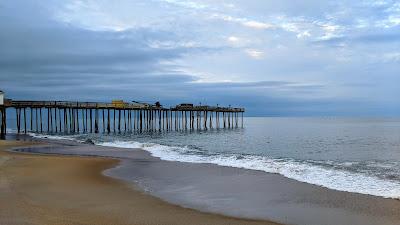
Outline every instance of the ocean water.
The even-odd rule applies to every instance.
[[[373,119],[333,118],[245,118],[245,128],[225,129],[213,129],[205,131],[194,131],[138,133],[84,134],[65,135],[55,134],[32,134],[33,136],[60,139],[83,141],[90,138],[98,145],[125,148],[141,148],[164,160],[197,163],[210,163],[225,166],[242,168],[280,174],[288,178],[337,190],[379,196],[387,198],[400,198],[400,119],[377,118]]]

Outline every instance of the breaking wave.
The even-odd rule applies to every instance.
[[[240,154],[206,154],[196,149],[187,146],[183,147],[169,146],[152,143],[143,143],[132,141],[115,141],[111,142],[99,142],[98,145],[111,147],[126,148],[140,148],[149,152],[154,156],[163,160],[196,163],[209,163],[224,166],[254,170],[262,171],[270,173],[280,174],[288,178],[303,182],[341,191],[351,192],[371,195],[389,198],[400,198],[400,181],[387,179],[355,171],[351,171],[357,162],[352,162],[338,163],[331,161],[312,161],[314,160],[301,161],[288,158],[282,158],[276,159],[263,156]]]

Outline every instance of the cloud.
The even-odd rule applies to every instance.
[[[210,7],[206,4],[203,4],[198,2],[192,1],[172,0],[161,0],[164,2],[171,4],[192,9],[200,10],[201,9],[206,9]]]
[[[213,14],[211,18],[218,19],[228,22],[237,23],[245,27],[261,30],[270,29],[274,28],[274,25],[267,23],[259,21],[253,20],[243,17],[236,17],[224,14]]]
[[[87,100],[109,100],[115,98],[123,98],[130,100],[161,101],[167,105],[172,105],[182,102],[203,102],[208,104],[241,105],[248,108],[249,115],[333,115],[380,114],[400,112],[394,105],[398,104],[399,62],[398,46],[400,34],[398,27],[399,4],[394,1],[365,1],[361,2],[337,1],[329,3],[315,0],[305,1],[299,4],[289,0],[277,1],[266,1],[258,0],[247,2],[236,0],[229,1],[193,0],[189,1],[171,0],[136,1],[124,0],[111,3],[107,1],[62,1],[51,0],[44,2],[28,1],[7,1],[0,3],[0,30],[0,84],[9,96],[15,98]]]
[[[238,43],[240,40],[241,39],[235,36],[230,36],[227,38],[229,42],[234,43]]]
[[[400,52],[388,52],[390,53],[385,53],[382,57],[383,60],[387,62],[400,62]]]
[[[273,25],[261,22],[251,20],[249,21],[245,21],[242,23],[243,25],[251,28],[260,29],[267,29],[275,27]]]
[[[297,34],[296,37],[299,38],[304,38],[311,37],[311,35],[309,31],[304,31],[302,32]]]
[[[247,55],[249,55],[251,58],[256,59],[263,59],[264,55],[264,52],[260,50],[254,49],[246,49],[245,51]]]

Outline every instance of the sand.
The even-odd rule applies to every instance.
[[[130,184],[102,175],[103,170],[116,166],[119,162],[114,159],[86,157],[39,155],[24,153],[16,153],[5,150],[12,147],[28,145],[33,143],[14,141],[0,141],[0,224],[38,224],[43,225],[66,224],[135,224],[140,225],[183,224],[187,225],[226,224],[232,225],[239,224],[276,224],[266,221],[248,220],[201,212],[170,204],[136,189]]]

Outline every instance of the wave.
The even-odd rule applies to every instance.
[[[289,158],[270,158],[265,156],[242,154],[229,154],[225,153],[211,154],[207,154],[200,150],[189,146],[170,146],[153,143],[143,143],[135,141],[122,141],[118,140],[112,141],[108,141],[94,140],[94,143],[101,146],[123,148],[139,148],[144,150],[150,152],[152,156],[160,158],[161,160],[194,163],[208,163],[223,166],[247,169],[279,174],[291,179],[328,188],[334,190],[357,193],[377,196],[387,198],[400,199],[400,180],[383,179],[372,174],[362,173],[356,170],[346,170],[342,167],[351,167],[354,162],[346,162],[336,163],[332,161],[327,161],[297,160]],[[46,135],[30,133],[32,137],[65,140],[74,140],[82,143],[79,136],[64,136]]]
[[[75,135],[63,136],[59,135],[43,134],[34,133],[28,132],[27,134],[35,138],[47,139],[58,140],[65,140],[81,142],[81,141],[76,138],[80,135]]]
[[[336,190],[377,196],[387,198],[400,198],[400,181],[382,179],[375,176],[322,166],[320,161],[300,161],[292,159],[276,159],[263,156],[230,154],[215,154],[213,155],[199,154],[197,150],[186,147],[169,146],[151,143],[143,143],[132,141],[115,141],[113,142],[105,142],[99,143],[99,145],[112,147],[127,148],[140,148],[150,152],[152,156],[157,157],[163,160],[196,163],[209,163],[223,166],[247,169],[279,174],[295,180]],[[352,165],[351,161],[343,164]]]

